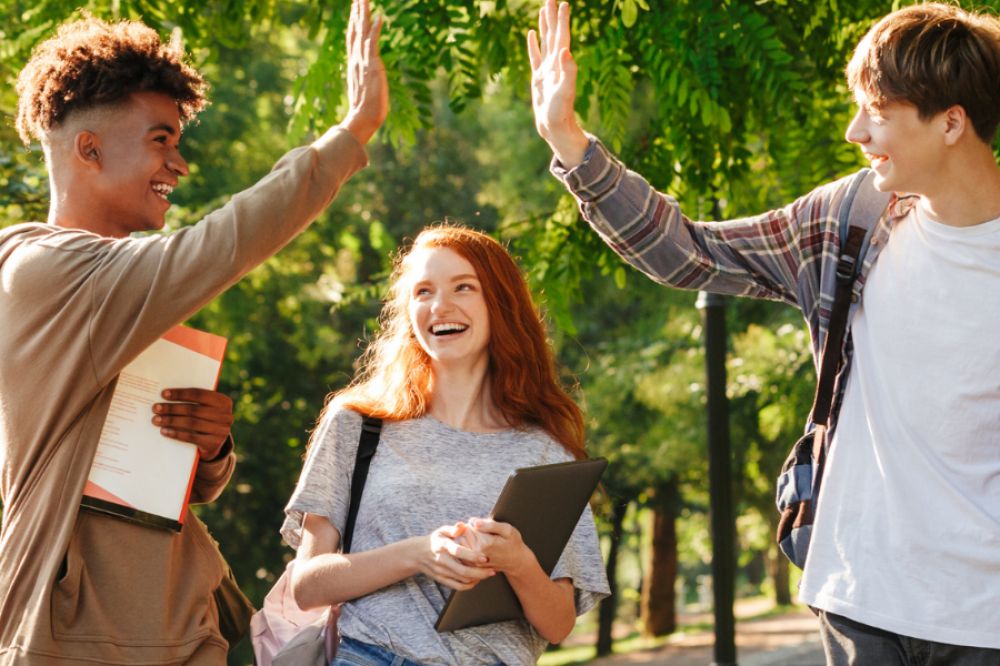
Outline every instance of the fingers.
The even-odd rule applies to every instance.
[[[550,51],[548,41],[549,35],[546,6],[547,2],[539,9],[538,32],[540,40],[541,57],[544,61]]]
[[[154,416],[152,421],[164,436],[194,444],[205,453],[215,453],[228,436],[234,420],[232,400],[226,395],[217,391],[191,388],[171,389],[163,391],[164,397],[178,402],[157,403],[153,405]]]
[[[570,10],[568,2],[561,2],[558,7],[557,21],[554,39],[556,49],[568,49],[570,45]]]
[[[539,49],[536,32],[533,30],[529,30],[527,38],[527,49],[531,68],[533,73],[537,71],[541,65],[542,59],[541,53]]]
[[[455,539],[463,535],[468,530],[468,526],[463,522],[459,522],[455,524],[443,526],[437,529],[434,534],[443,536],[449,539]]]
[[[164,390],[162,394],[164,399],[178,402],[191,403],[218,408],[231,411],[233,403],[231,398],[227,395],[218,391],[206,389],[194,388],[172,388]],[[157,403],[157,405],[170,405],[170,403]]]
[[[350,10],[348,28],[346,34],[346,50],[348,54],[352,53],[353,46],[357,38],[358,22],[357,16],[359,0],[352,0],[351,8]]]
[[[487,557],[481,553],[466,546],[453,541],[447,541],[444,547],[444,551],[453,558],[467,565],[477,566],[484,564],[488,561]]]
[[[456,559],[469,564],[485,563],[488,559],[476,549],[475,541],[467,541],[468,537],[475,536],[467,524],[461,521],[453,525],[443,526],[435,531],[431,546],[431,550],[435,553],[435,557],[439,557],[445,553]]]
[[[165,436],[174,437],[174,433],[164,431],[186,431],[194,434],[214,436],[225,436],[229,434],[233,420],[232,416],[221,412],[217,413],[202,412],[194,415],[184,415],[158,414],[152,418],[153,424],[159,427]]]
[[[369,0],[360,0],[361,10],[361,17],[362,21],[361,25],[362,35],[366,36],[370,33],[371,27],[371,13]]]
[[[446,581],[452,581],[461,585],[471,587],[480,581],[493,576],[496,572],[492,569],[462,564],[459,560],[443,556],[439,556],[433,575],[435,579],[445,584],[450,584]]]
[[[556,30],[558,18],[558,10],[556,0],[547,0],[544,7],[545,25],[545,29],[543,33],[543,37],[545,41],[545,56],[555,53],[557,49],[556,36]]]
[[[368,42],[367,54],[368,58],[377,60],[380,59],[380,50],[379,43],[381,31],[384,22],[384,18],[380,13],[376,18],[372,32]]]
[[[515,530],[510,524],[499,522],[489,519],[475,518],[470,521],[470,526],[476,531],[480,533],[493,535],[505,538],[509,538]]]

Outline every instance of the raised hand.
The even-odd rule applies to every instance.
[[[565,1],[557,5],[555,0],[546,0],[539,13],[539,27],[537,36],[534,30],[529,31],[527,39],[528,53],[532,71],[532,101],[537,131],[549,144],[558,160],[568,169],[581,163],[589,141],[576,120],[574,109],[576,86],[577,67],[570,51],[569,5]]]
[[[164,436],[194,444],[199,448],[201,460],[212,460],[218,456],[229,434],[233,421],[233,402],[228,396],[216,391],[193,388],[174,388],[163,391],[163,397],[171,402],[156,403],[153,407],[154,415],[152,420]]]
[[[388,90],[385,68],[380,56],[378,41],[383,21],[382,16],[378,16],[372,21],[369,0],[353,0],[347,34],[347,80],[349,104],[349,111],[342,125],[364,145],[385,120],[389,109]]]

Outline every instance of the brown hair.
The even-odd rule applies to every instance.
[[[957,104],[964,108],[978,136],[987,143],[992,143],[1000,118],[1000,22],[995,17],[967,12],[957,7],[935,2],[911,6],[889,14],[874,25],[858,45],[847,68],[847,78],[850,89],[864,93],[876,107],[891,102],[906,102],[914,105],[924,120]]]
[[[458,253],[472,265],[482,286],[490,324],[488,380],[493,401],[508,423],[515,427],[530,425],[540,427],[576,458],[584,458],[584,425],[581,411],[560,384],[554,358],[541,317],[534,304],[522,273],[504,246],[488,235],[461,226],[446,224],[427,228],[418,235],[409,249],[397,256],[391,280],[390,293],[381,315],[381,331],[368,347],[361,359],[361,371],[348,388],[330,396],[338,404],[379,418],[398,420],[417,418],[426,414],[430,398],[431,374],[430,360],[413,333],[408,314],[409,295],[405,278],[408,267],[407,259],[415,249],[446,248]]]
[[[183,51],[179,44],[164,44],[154,30],[135,20],[110,23],[86,15],[83,19],[61,25],[55,36],[38,45],[17,80],[18,108],[16,126],[25,145],[34,137],[41,140],[75,111],[120,103],[134,92],[161,92],[176,100],[183,122],[190,121],[205,105],[206,84],[198,71],[183,62]]]

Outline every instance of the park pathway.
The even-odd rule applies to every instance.
[[[737,648],[737,662],[739,666],[825,666],[816,617],[806,609],[796,609],[785,613],[756,619],[738,620],[736,640]],[[714,635],[711,631],[677,635],[667,643],[656,648],[601,658],[588,662],[588,666],[706,666],[712,663]]]

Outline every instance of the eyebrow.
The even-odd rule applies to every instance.
[[[473,274],[463,274],[452,277],[449,282],[458,282],[471,279],[473,280],[480,281],[477,275]],[[417,280],[419,281],[414,282],[414,286],[425,284],[432,282],[432,280],[430,279]]]
[[[146,133],[150,133],[158,131],[164,131],[173,136],[178,133],[173,126],[166,123],[157,123],[149,128]]]

